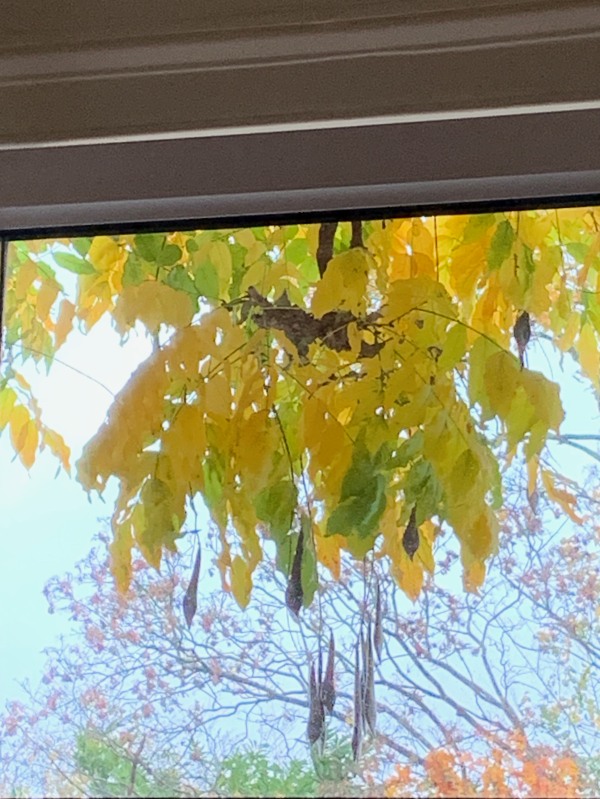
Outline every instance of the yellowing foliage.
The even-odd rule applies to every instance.
[[[338,226],[332,250],[323,256],[319,225],[264,226],[250,229],[108,236],[35,246],[13,245],[5,299],[5,339],[12,354],[0,381],[0,429],[9,428],[13,447],[28,468],[40,447],[48,446],[68,470],[70,455],[62,437],[42,425],[40,408],[14,372],[15,353],[50,363],[75,323],[88,329],[107,313],[123,337],[135,324],[142,324],[158,345],[115,399],[103,425],[87,445],[76,471],[83,488],[102,492],[111,476],[118,481],[119,493],[113,516],[113,567],[120,589],[127,589],[133,545],[158,568],[163,547],[174,548],[191,500],[201,495],[218,529],[224,551],[218,561],[224,585],[245,606],[250,598],[253,571],[261,556],[261,536],[275,541],[280,566],[289,573],[300,524],[306,528],[302,580],[305,602],[316,587],[316,560],[339,578],[341,549],[359,557],[376,548],[406,593],[415,600],[421,589],[424,571],[434,571],[435,536],[450,527],[460,543],[465,586],[475,591],[484,581],[486,560],[496,549],[502,500],[501,466],[522,456],[528,466],[528,494],[535,494],[539,473],[546,495],[574,520],[578,518],[575,499],[542,463],[548,436],[559,436],[564,414],[558,385],[541,372],[528,368],[540,332],[576,359],[593,388],[599,389],[600,247],[596,208],[573,211],[536,211],[363,222],[361,246],[350,246],[349,225]],[[526,311],[534,333],[521,368],[513,338],[514,323]],[[78,288],[74,302],[62,288],[60,268],[75,272]],[[414,516],[418,539],[408,550],[402,536]]]

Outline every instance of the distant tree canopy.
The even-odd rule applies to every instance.
[[[202,497],[220,533],[221,550],[218,562],[224,587],[245,607],[265,538],[275,541],[279,568],[289,576],[288,605],[293,612],[310,603],[318,583],[317,562],[338,578],[342,548],[361,558],[371,552],[387,561],[402,590],[415,599],[421,590],[424,571],[434,571],[433,543],[441,528],[450,528],[459,540],[466,588],[475,590],[484,580],[486,559],[496,550],[505,466],[516,458],[527,466],[527,493],[532,503],[542,490],[573,519],[578,519],[575,496],[548,456],[548,441],[576,442],[559,431],[564,414],[558,384],[527,366],[536,338],[571,356],[596,393],[600,387],[600,209],[581,208],[472,215],[111,236],[11,243],[5,289],[0,394],[0,429],[8,428],[15,451],[28,469],[41,448],[48,447],[69,471],[69,452],[61,432],[49,429],[21,369],[27,359],[46,362],[47,368],[74,327],[88,332],[106,313],[124,339],[141,322],[156,346],[115,399],[102,426],[87,445],[75,471],[84,490],[102,492],[112,476],[120,488],[113,516],[112,570],[122,592],[130,586],[132,547],[137,547],[149,564],[159,567],[163,549],[174,550],[192,502]],[[77,297],[67,296],[60,281],[67,271],[77,275]]]

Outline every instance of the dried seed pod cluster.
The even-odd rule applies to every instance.
[[[355,650],[354,696],[354,716],[352,740],[352,751],[354,760],[357,761],[360,757],[362,748],[364,721],[362,702],[363,695],[360,651],[362,647],[362,639],[357,639]]]
[[[183,600],[183,607],[184,615],[188,628],[190,628],[197,609],[197,595],[199,578],[201,563],[201,547],[199,542],[198,549],[195,560],[192,575]]]
[[[410,558],[412,560],[418,549],[420,541],[419,532],[416,522],[416,506],[414,506],[411,512],[410,518],[402,539],[403,548]]]
[[[322,670],[322,656],[319,650],[318,670],[315,671],[314,663],[310,662],[309,673],[309,717],[307,727],[307,736],[311,745],[324,740],[325,732],[325,712],[332,714],[336,699],[335,682],[335,640],[332,632],[330,636],[327,662],[324,676]]]
[[[334,668],[335,654],[335,644],[333,631],[330,636],[327,663],[324,678],[320,687],[320,695],[323,706],[330,715],[334,708],[336,697]]]
[[[381,662],[383,643],[382,611],[382,606],[380,585],[378,580],[376,583],[376,604],[375,619],[373,641],[378,661]]]
[[[376,578],[375,585],[375,618],[373,623],[369,618],[366,627],[366,636],[363,626],[357,640],[355,652],[354,693],[354,714],[352,741],[352,751],[355,762],[360,758],[365,734],[370,733],[373,737],[376,733],[377,706],[375,692],[375,653],[380,662],[382,655],[383,642],[382,607],[382,600],[379,582]]]
[[[304,600],[302,585],[301,575],[304,544],[304,533],[302,527],[299,532],[296,550],[294,556],[285,596],[287,607],[297,618]]]
[[[524,367],[524,354],[531,337],[531,326],[529,313],[527,311],[523,311],[516,320],[514,327],[513,334],[516,341],[521,368],[522,370]]]
[[[307,736],[311,745],[315,744],[322,736],[324,731],[324,711],[320,695],[319,688],[316,677],[314,663],[311,663],[310,667],[309,682],[309,717],[307,727]]]

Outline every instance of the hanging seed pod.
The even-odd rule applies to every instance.
[[[329,643],[328,656],[325,674],[321,687],[321,700],[324,707],[329,713],[332,713],[335,703],[336,698],[334,666],[335,656],[335,645],[333,632],[331,632]]]
[[[307,727],[307,736],[311,745],[315,744],[321,737],[324,729],[324,713],[317,685],[314,664],[311,662],[309,681],[309,717]]]
[[[196,556],[190,581],[183,599],[183,607],[184,615],[188,628],[190,628],[197,609],[197,595],[199,578],[201,563],[201,547],[199,541],[198,551]]]
[[[362,646],[361,640],[357,640],[356,646],[355,657],[354,690],[354,717],[352,741],[352,748],[353,758],[355,762],[359,759],[362,747],[363,721],[362,698],[362,686],[360,662],[360,653]]]
[[[372,735],[375,735],[376,723],[376,706],[375,695],[374,672],[374,662],[372,641],[371,634],[371,624],[369,620],[366,645],[366,662],[364,672],[365,681],[364,698],[364,717]]]
[[[368,660],[367,651],[367,643],[361,628],[360,638],[362,662],[361,675],[361,699],[362,721],[363,732],[366,731],[367,725],[365,711],[365,707],[367,684],[367,664]]]
[[[322,683],[323,685],[323,664],[322,651],[320,642],[319,641],[318,660],[318,664],[317,685],[319,690],[319,694],[320,694]]]
[[[531,336],[531,332],[530,317],[528,311],[523,311],[516,320],[514,327],[513,334],[517,344],[519,358],[522,370],[524,367],[524,355],[526,348]]]
[[[297,545],[286,590],[286,606],[297,618],[303,603],[303,592],[301,578],[301,571],[303,555],[303,539],[304,533],[301,527],[298,537]]]
[[[379,664],[381,662],[383,641],[382,616],[382,606],[380,586],[379,580],[377,578],[376,585],[376,600],[375,619],[373,640]]]
[[[409,521],[404,533],[402,541],[403,548],[412,561],[415,553],[418,549],[420,541],[418,528],[416,524],[416,506],[414,506],[411,512]]]

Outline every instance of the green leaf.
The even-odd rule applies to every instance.
[[[156,261],[159,266],[165,267],[174,265],[182,258],[182,252],[180,247],[174,244],[167,244],[159,251]]]
[[[255,500],[255,508],[258,518],[269,525],[272,535],[276,538],[287,536],[292,524],[293,517],[297,504],[298,493],[295,484],[290,480],[283,480],[265,489],[259,493]]]
[[[377,457],[372,457],[363,442],[359,440],[356,444],[352,463],[343,480],[339,504],[330,515],[327,524],[327,535],[338,533],[346,536],[355,531],[363,538],[374,532],[386,504],[385,490],[387,482],[385,478],[377,469]]]
[[[184,266],[179,265],[171,269],[165,281],[168,285],[177,290],[183,291],[196,297],[198,292],[193,280]]]
[[[88,237],[76,237],[71,240],[71,243],[75,250],[84,258],[88,253],[92,242],[92,238]]]
[[[327,522],[327,535],[340,534],[346,536],[355,531],[362,537],[370,536],[376,529],[386,504],[385,490],[386,481],[382,474],[371,474],[369,481],[358,495],[354,495],[343,501],[334,509]]]
[[[142,234],[134,237],[134,245],[139,255],[146,261],[150,263],[155,263],[158,257],[160,251],[165,240],[165,236],[157,234]]]
[[[96,272],[92,264],[79,256],[69,253],[53,253],[53,259],[59,266],[71,272],[78,274],[95,274]]]
[[[145,481],[140,494],[143,511],[143,523],[138,513],[139,524],[134,524],[136,541],[142,552],[150,564],[159,569],[163,546],[173,549],[177,531],[174,524],[173,513],[173,497],[168,485],[162,480],[155,478],[150,478]]]
[[[589,244],[581,242],[571,242],[566,245],[567,251],[577,262],[582,263],[588,255],[589,249]]]
[[[403,439],[399,446],[396,444],[395,448],[390,455],[385,465],[386,469],[404,468],[412,461],[421,455],[424,443],[424,435],[422,430],[418,430],[407,439]]]
[[[301,521],[304,537],[304,545],[301,572],[301,579],[303,594],[303,603],[304,607],[309,607],[311,603],[318,586],[318,578],[316,554],[314,545],[312,529],[310,519],[303,513]]]
[[[343,501],[351,497],[360,495],[368,484],[374,477],[374,465],[371,456],[364,443],[357,441],[354,451],[353,458],[351,465],[343,480],[340,499]]]
[[[533,250],[529,247],[527,245],[523,245],[522,249],[522,253],[523,257],[522,261],[525,267],[525,270],[528,275],[532,275],[535,270],[535,263],[533,255]]]
[[[199,294],[208,299],[218,299],[219,295],[219,275],[216,267],[211,261],[204,261],[197,269],[195,273],[194,284]]]
[[[404,515],[408,516],[409,511],[416,505],[417,509],[416,520],[418,526],[438,512],[443,491],[440,484],[435,475],[431,464],[425,460],[420,460],[411,467],[403,486],[406,502]]]
[[[297,265],[301,264],[308,256],[308,243],[306,239],[302,238],[297,238],[289,242],[285,249],[284,256],[284,260],[292,262]]]
[[[41,275],[51,280],[56,280],[56,274],[54,269],[50,266],[42,261],[38,261],[36,264]]]
[[[123,278],[123,286],[133,286],[141,284],[146,279],[147,271],[143,263],[136,253],[130,252],[124,267]]]
[[[500,222],[492,239],[488,255],[488,266],[493,270],[498,269],[510,255],[515,238],[515,233],[511,223],[507,220]]]

